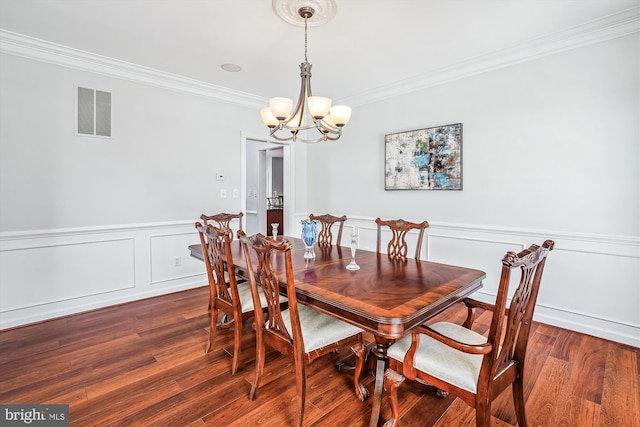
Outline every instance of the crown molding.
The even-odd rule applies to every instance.
[[[445,67],[437,69],[400,81],[346,98],[337,101],[352,106],[364,105],[476,75],[498,69],[537,59],[543,57],[640,32],[640,5],[623,11],[576,26],[503,49],[485,54]]]
[[[260,108],[266,103],[265,99],[261,97],[169,73],[111,58],[79,50],[42,40],[0,29],[0,52],[94,73],[195,95],[211,98],[225,102],[236,104],[253,108]]]
[[[364,105],[498,69],[585,46],[640,32],[640,6],[639,6],[558,32],[534,39],[500,50],[481,55],[449,66],[437,69],[381,87],[338,100],[342,103],[354,106]],[[72,68],[214,99],[253,108],[260,108],[267,102],[265,98],[142,66],[79,50],[0,29],[0,52]]]

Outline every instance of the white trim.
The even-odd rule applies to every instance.
[[[18,313],[7,322],[3,317],[0,322],[0,330],[8,329],[66,316],[120,304],[144,299],[195,288],[206,286],[206,277],[204,274],[201,279],[189,283],[145,291],[134,295],[122,296],[114,296],[110,298],[101,300],[99,302],[85,303],[81,297],[75,298],[79,304],[69,308],[52,309],[45,311],[40,311],[36,314],[30,314],[22,315]],[[6,317],[8,312],[0,314]],[[112,296],[110,292],[103,295]]]
[[[579,242],[583,241],[630,246],[635,247],[640,247],[640,237],[631,236],[607,235],[603,234],[587,233],[569,232],[557,230],[547,230],[497,226],[478,224],[452,223],[433,221],[429,221],[429,227],[425,232],[430,233],[436,230],[460,231],[465,232],[526,236],[538,238],[552,235],[558,238]],[[371,222],[375,221],[375,217],[367,216],[355,216],[348,216],[350,221],[356,221]],[[403,218],[408,221],[420,222],[424,220],[423,218]],[[306,216],[302,213],[297,216]]]
[[[241,185],[240,193],[241,201],[241,211],[247,215],[246,206],[246,151],[247,139],[282,145],[283,149],[284,174],[283,179],[283,190],[286,197],[284,208],[284,218],[285,228],[284,233],[290,235],[293,229],[291,228],[296,216],[294,208],[296,203],[295,190],[295,179],[296,175],[295,166],[295,144],[291,144],[285,143],[268,138],[263,135],[242,131],[241,134],[241,157],[240,161]]]
[[[635,7],[561,31],[537,38],[503,49],[479,56],[439,69],[336,101],[354,106],[363,105],[501,68],[540,58],[546,56],[632,34],[640,31],[640,7]],[[268,102],[265,98],[142,66],[106,57],[0,29],[0,52],[55,64],[177,91],[198,95],[253,108],[260,108]]]
[[[161,222],[151,223],[129,224],[106,225],[100,226],[79,227],[55,229],[28,230],[22,231],[0,232],[0,242],[15,240],[61,237],[104,233],[128,232],[159,229],[189,227],[193,227],[193,220],[185,220],[181,221]]]
[[[503,49],[485,54],[413,77],[349,97],[337,100],[341,103],[354,106],[365,105],[393,97],[436,86],[457,80],[547,56],[639,32],[640,28],[640,7],[635,7],[564,30],[540,37]]]
[[[265,98],[177,75],[76,49],[0,29],[0,52],[22,57],[46,62],[66,67],[150,85],[189,94],[213,98],[221,101],[259,109],[267,103]]]
[[[434,234],[433,230],[459,230],[467,232],[525,236],[537,238],[551,236],[565,240],[592,242],[628,246],[640,249],[640,237],[630,236],[605,235],[589,233],[568,232],[555,230],[542,230],[493,226],[478,224],[464,224],[437,222],[430,222],[426,232],[439,237],[451,237]],[[29,230],[22,231],[0,232],[0,242],[4,241],[28,239],[103,233],[126,232],[170,228],[193,227],[193,220],[131,224],[123,224],[55,229]],[[353,215],[348,217],[350,222],[360,222],[369,223],[374,222],[375,217]],[[294,213],[291,218],[294,222],[297,218],[308,218],[308,213]],[[262,140],[262,138],[243,133],[243,137],[246,145],[246,139]],[[360,225],[359,228],[368,228],[375,230],[375,226]],[[618,253],[611,253],[608,255],[625,256]],[[243,165],[246,169],[246,159]],[[243,211],[247,210],[245,205]]]

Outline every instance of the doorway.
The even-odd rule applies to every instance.
[[[292,226],[294,219],[295,194],[294,189],[293,145],[268,141],[265,137],[242,133],[241,142],[241,209],[245,214],[245,230],[249,235],[259,232],[266,235],[271,233],[271,227],[267,219],[268,207],[277,207],[282,219],[277,221],[279,224],[278,233],[291,235],[295,230]],[[280,206],[273,206],[274,195],[276,201],[280,201]]]

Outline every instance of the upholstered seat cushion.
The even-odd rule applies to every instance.
[[[298,307],[301,327],[306,354],[310,352],[354,335],[363,332],[360,328],[354,326],[310,308],[299,304]],[[282,312],[282,316],[286,327],[289,333],[292,334],[290,316],[290,312],[288,309]]]
[[[477,393],[477,383],[483,356],[467,354],[452,348],[422,333],[414,361],[414,365],[417,370],[421,371],[473,393]],[[486,338],[475,332],[458,325],[446,322],[431,324],[431,328],[444,335],[467,344],[479,344],[486,343]],[[402,362],[411,344],[411,336],[409,335],[393,344],[388,350],[388,356]]]
[[[241,309],[243,313],[249,312],[254,310],[253,301],[249,282],[237,283],[238,291],[241,303]],[[261,304],[263,308],[267,307],[267,302],[265,297],[261,288],[258,288],[258,292]],[[288,301],[285,296],[280,296],[281,303]]]

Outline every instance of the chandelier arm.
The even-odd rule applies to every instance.
[[[326,138],[325,140],[333,141],[337,141],[340,137],[341,136],[341,132],[340,131],[336,137],[331,137],[327,135],[326,134]]]
[[[317,125],[312,123],[312,124],[307,125],[303,126],[293,127],[287,126],[283,124],[282,128],[280,129],[291,131],[301,131],[313,129],[317,129]]]
[[[287,138],[281,137],[276,134],[276,133],[280,128],[278,127],[276,127],[272,129],[270,133],[270,137],[279,141],[289,141],[294,140],[295,142],[295,134],[289,134],[291,135]]]
[[[338,138],[329,138],[324,135],[316,139],[308,139],[300,137],[295,134],[292,134],[288,137],[282,137],[275,134],[275,132],[270,134],[270,137],[276,140],[284,142],[289,141],[293,141],[307,143],[315,143],[328,140],[335,140]]]
[[[307,100],[306,89],[310,88],[311,66],[308,62],[300,63],[300,76],[301,78],[300,91],[296,105],[288,117],[280,122],[286,125],[297,116],[299,120],[297,126],[287,126],[288,129],[299,127],[303,122],[305,110],[305,101]]]
[[[320,130],[317,125],[311,124],[297,129],[295,133],[292,132],[289,137],[283,137],[278,135],[277,132],[280,130],[291,130],[286,126],[279,127],[281,126],[276,127],[270,132],[270,136],[275,139],[279,141],[299,141],[305,143],[315,143],[323,141],[335,141],[339,139],[342,132],[342,128],[338,128],[334,130]],[[314,139],[310,139],[302,137],[298,135],[298,130],[309,130],[314,128],[319,130],[322,135],[318,138]],[[332,137],[332,134],[337,136]]]
[[[295,141],[300,142],[302,142],[308,144],[312,144],[324,141],[325,141],[329,138],[326,138],[324,135],[316,139],[308,139],[300,137],[296,137]]]
[[[336,126],[332,126],[321,120],[317,123],[317,127],[319,131],[324,132],[322,133],[327,132],[335,134],[337,134],[341,132],[341,128]]]

